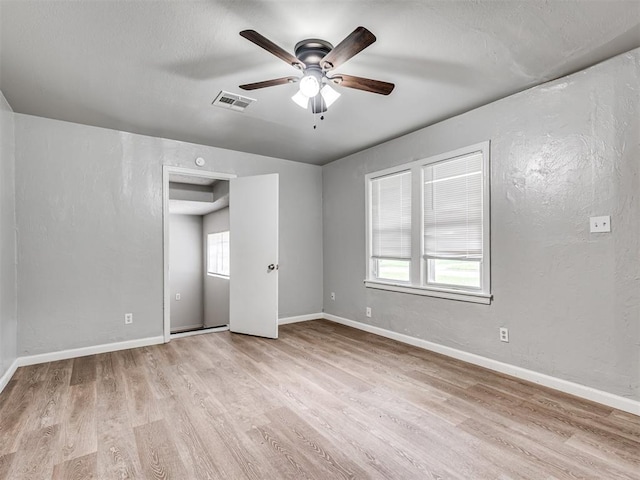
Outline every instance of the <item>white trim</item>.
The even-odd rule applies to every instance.
[[[445,290],[439,290],[430,288],[418,287],[410,285],[405,285],[386,283],[376,281],[364,280],[365,287],[370,288],[397,292],[410,294],[428,296],[463,301],[489,305],[493,296],[481,293],[460,292]]]
[[[313,314],[308,314],[296,316],[279,318],[277,324],[282,325],[301,322],[306,321],[322,319],[324,318],[324,313],[315,313]]]
[[[177,333],[171,333],[171,339],[175,339],[197,335],[227,331],[229,330],[229,325],[217,327],[205,327],[201,329]]]
[[[24,366],[74,358],[90,355],[105,353],[160,344],[164,343],[164,336],[157,336],[106,344],[98,345],[65,350],[54,352],[19,357],[17,360],[19,366]]]
[[[170,174],[176,174],[187,175],[200,178],[204,178],[226,180],[237,178],[235,174],[222,173],[203,170],[198,170],[174,166],[164,165],[162,173],[163,216],[163,266],[164,278],[163,282],[164,296],[164,308],[163,333],[164,343],[168,343],[171,339],[170,312],[170,303],[171,305],[169,278],[169,192],[169,180]]]
[[[404,343],[431,351],[521,379],[525,380],[592,401],[636,415],[640,415],[640,401],[635,400],[555,377],[460,350],[388,330],[330,314],[324,312],[323,317],[327,320],[398,341]]]
[[[0,394],[10,381],[19,366],[19,358],[16,358],[12,363],[4,374],[0,378]]]
[[[230,279],[230,276],[227,275],[217,274],[207,272],[207,276],[212,277],[228,280]]]

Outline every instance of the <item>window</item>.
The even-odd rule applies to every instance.
[[[368,287],[484,303],[490,303],[489,194],[489,141],[477,145],[367,175],[367,276],[365,283]]]
[[[214,275],[229,277],[229,231],[224,232],[208,234],[207,239],[207,274]]]
[[[411,175],[409,171],[373,179],[371,183],[371,210],[373,274],[376,279],[393,280],[404,282],[410,282],[411,238]]]

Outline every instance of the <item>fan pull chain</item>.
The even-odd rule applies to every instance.
[[[317,121],[314,117],[315,122],[313,127],[314,131],[317,127]],[[321,115],[320,118],[321,122],[322,121],[325,119],[324,115]],[[318,114],[313,114],[316,115]]]
[[[317,121],[317,115],[321,114],[319,113],[321,112],[317,112],[313,114],[314,116],[314,122],[313,129],[316,130],[318,122]],[[324,101],[324,98],[320,97],[321,105],[320,111],[321,110],[322,112],[324,105],[323,106]],[[325,120],[324,119],[324,115],[321,115],[320,118],[321,121]]]

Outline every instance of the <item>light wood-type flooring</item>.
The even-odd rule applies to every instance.
[[[268,340],[223,332],[177,339],[165,344],[20,368],[0,397],[0,478],[5,479],[246,479],[339,479],[362,478],[411,479],[640,479],[640,418],[632,415],[357,330],[320,320],[282,326],[279,340]]]

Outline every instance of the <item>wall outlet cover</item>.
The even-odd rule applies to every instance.
[[[610,216],[600,216],[596,217],[590,217],[590,233],[606,233],[611,232],[611,221]]]
[[[508,328],[501,327],[499,330],[499,333],[500,341],[508,343],[509,341],[509,333]]]

